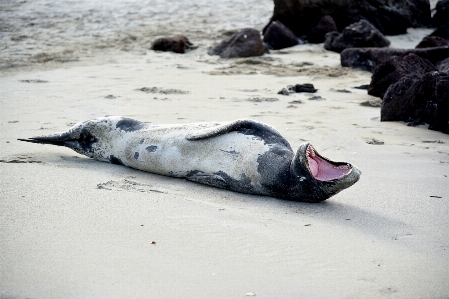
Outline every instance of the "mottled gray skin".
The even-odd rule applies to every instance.
[[[308,144],[301,145],[295,154],[287,141],[272,127],[256,121],[246,119],[223,123],[197,123],[181,125],[152,125],[127,118],[117,117],[105,117],[78,123],[66,132],[20,140],[30,142],[63,146],[69,147],[79,153],[97,160],[118,164],[154,173],[180,178],[242,193],[265,195],[296,201],[317,202],[325,200],[358,181],[360,172],[355,166],[341,162],[333,162],[313,152],[335,168],[342,167],[344,174],[337,178],[324,181],[316,179],[310,171],[307,150],[310,153],[312,147]]]

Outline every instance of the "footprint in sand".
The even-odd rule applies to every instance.
[[[42,163],[42,161],[38,160],[37,160],[30,154],[23,154],[18,156],[2,159],[0,159],[0,163]]]
[[[116,181],[111,180],[107,182],[97,184],[97,188],[100,189],[118,191],[130,191],[134,192],[153,193],[158,193],[169,194],[168,190],[159,187],[155,187],[151,185],[143,183],[127,178]]]

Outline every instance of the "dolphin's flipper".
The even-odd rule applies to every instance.
[[[215,174],[209,175],[200,173],[196,173],[194,174],[188,175],[186,178],[187,180],[216,187],[224,189],[229,189],[229,186],[225,179],[219,175]]]
[[[233,131],[237,131],[252,130],[252,134],[259,132],[264,132],[264,136],[268,134],[277,136],[283,138],[278,131],[272,127],[262,123],[249,119],[240,119],[231,122],[222,124],[212,127],[204,129],[201,129],[190,134],[186,135],[186,139],[191,141],[204,139],[211,138],[225,134]]]

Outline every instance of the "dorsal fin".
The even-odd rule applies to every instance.
[[[241,119],[222,124],[212,127],[204,129],[201,129],[190,134],[186,135],[186,139],[192,141],[199,140],[216,137],[221,135],[235,131],[241,131],[243,134],[254,135],[259,137],[267,143],[281,143],[286,146],[290,147],[287,141],[281,135],[277,130],[270,126],[260,122],[254,120],[248,119]]]

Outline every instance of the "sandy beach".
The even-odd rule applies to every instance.
[[[426,125],[411,127],[402,122],[380,122],[380,108],[361,104],[375,99],[356,86],[370,83],[371,73],[340,66],[340,54],[324,50],[323,45],[304,44],[257,57],[225,60],[207,54],[207,49],[236,30],[248,27],[262,29],[272,15],[273,1],[170,1],[111,0],[106,2],[36,0],[31,2],[5,1],[0,3],[0,231],[0,299],[128,298],[449,298],[449,135],[427,129]],[[355,164],[362,172],[360,182],[319,204],[287,201],[269,197],[242,194],[88,159],[67,148],[21,142],[16,139],[64,131],[79,121],[109,115],[120,115],[153,124],[171,124],[251,118],[275,126],[296,150],[302,142],[310,142],[323,155],[335,161],[345,161]],[[151,41],[157,36],[184,33],[198,48],[183,54],[150,51]],[[393,48],[414,48],[432,29],[410,29],[406,35],[388,36]],[[281,95],[277,92],[291,84],[311,83],[319,90],[314,94]]]

